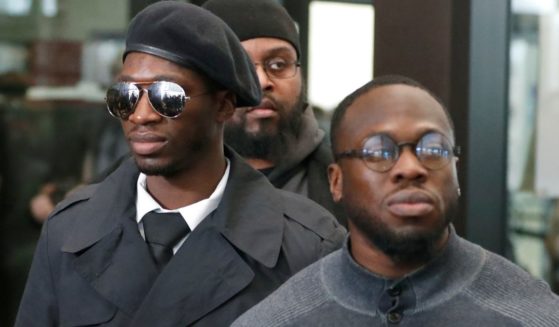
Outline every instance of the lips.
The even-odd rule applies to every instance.
[[[246,114],[251,116],[255,118],[268,118],[277,115],[277,110],[273,102],[269,99],[263,99],[263,101],[257,106],[247,108],[246,113]]]
[[[431,196],[422,191],[416,190],[401,190],[390,196],[387,201],[388,210],[396,216],[407,217],[413,217],[422,216],[428,214],[435,209],[434,202]]]
[[[267,98],[264,98],[259,105],[252,107],[247,108],[247,112],[250,112],[256,110],[264,110],[266,109],[276,111],[275,105],[274,105],[273,101]]]
[[[165,137],[149,132],[145,133],[137,133],[131,134],[129,138],[132,151],[138,155],[146,156],[155,154],[157,152],[167,143],[167,139]]]

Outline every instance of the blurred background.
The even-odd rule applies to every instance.
[[[534,275],[548,281],[559,292],[559,151],[559,77],[559,0],[424,0],[420,1],[398,0],[280,0],[297,22],[302,42],[302,68],[307,81],[307,93],[324,128],[328,130],[330,113],[343,97],[375,76],[390,73],[404,74],[418,80],[436,93],[448,106],[456,126],[457,142],[463,149],[459,164],[462,193],[460,216],[455,219],[456,230],[467,238],[513,260]],[[2,252],[0,259],[0,326],[12,324],[42,222],[54,204],[79,184],[92,180],[127,151],[118,122],[108,115],[103,102],[105,90],[120,67],[125,33],[129,19],[153,0],[0,0],[0,244]]]

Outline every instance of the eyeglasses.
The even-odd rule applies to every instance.
[[[295,61],[288,61],[284,59],[280,58],[273,58],[261,63],[254,63],[255,66],[261,65],[268,78],[275,79],[285,79],[294,77],[300,64],[299,62]]]
[[[437,170],[449,164],[452,158],[460,154],[460,147],[453,147],[445,136],[436,132],[429,132],[421,137],[416,143],[409,142],[397,143],[386,134],[377,134],[369,137],[365,140],[361,149],[355,149],[335,154],[336,161],[343,158],[359,158],[363,160],[367,167],[376,172],[386,172],[392,168],[398,160],[404,146],[408,146],[412,147],[417,158],[425,168],[432,170]]]
[[[109,113],[114,117],[126,120],[132,115],[140,98],[143,91],[147,91],[149,103],[155,112],[164,117],[171,118],[176,118],[183,112],[186,101],[194,97],[202,95],[207,93],[191,96],[187,96],[183,88],[179,85],[173,82],[163,81],[152,82],[147,88],[142,88],[137,86],[145,83],[141,83],[119,82],[111,86],[107,91],[105,99]]]

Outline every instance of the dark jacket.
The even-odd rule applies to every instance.
[[[16,326],[78,326],[89,325],[129,326],[228,326],[235,318],[262,299],[299,270],[341,246],[345,231],[326,210],[297,195],[275,189],[262,175],[251,168],[234,153],[225,149],[231,165],[230,176],[220,205],[189,236],[177,253],[159,275],[139,232],[135,217],[136,182],[139,173],[132,160],[127,160],[102,183],[87,187],[59,205],[43,228],[16,321]]]
[[[345,214],[341,205],[334,202],[330,193],[328,177],[327,173],[328,167],[334,160],[332,154],[330,145],[324,131],[320,129],[317,121],[313,113],[312,107],[307,106],[302,116],[300,130],[297,138],[292,138],[287,140],[287,147],[288,151],[282,156],[281,161],[267,176],[271,183],[278,188],[306,196],[322,206],[332,213],[342,225],[347,226],[347,221]]]

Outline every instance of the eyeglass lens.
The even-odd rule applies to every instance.
[[[268,76],[272,78],[283,79],[290,78],[295,76],[297,70],[298,64],[296,61],[288,61],[282,58],[277,58],[269,59],[262,64],[263,68]]]
[[[404,146],[409,145],[413,147],[414,152],[418,159],[426,168],[434,170],[439,169],[449,163],[453,153],[453,149],[449,142],[441,133],[426,133],[416,144],[410,143],[405,143],[397,144],[388,136],[383,134],[375,135],[367,139],[363,147],[363,158],[368,166],[373,170],[381,172],[387,171],[394,166],[397,161]]]
[[[182,87],[176,83],[164,81],[160,81],[151,84],[146,90],[150,104],[155,111],[162,116],[170,118],[174,118],[182,113],[185,103],[188,98],[185,93]],[[109,113],[115,117],[126,120],[132,115],[139,100],[142,90],[135,83],[119,82],[109,88],[106,95],[106,102]]]

